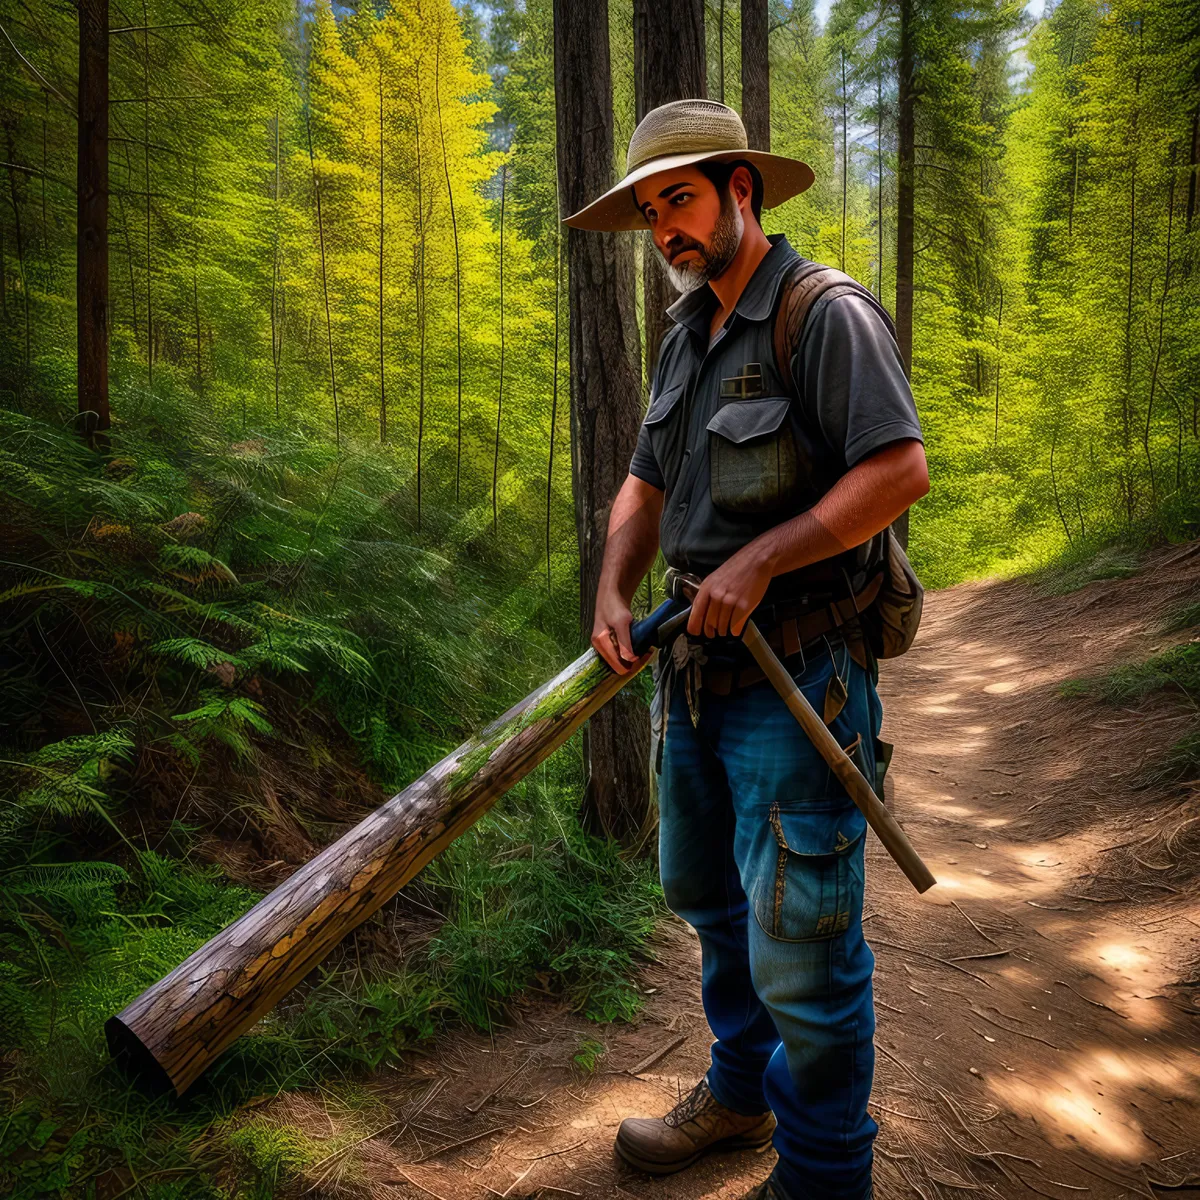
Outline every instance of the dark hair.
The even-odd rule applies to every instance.
[[[763,181],[758,168],[748,160],[740,159],[729,161],[710,159],[698,163],[697,167],[714,186],[722,197],[726,192],[734,170],[741,165],[747,168],[752,180],[751,208],[756,221],[761,221],[761,211],[763,199]]]

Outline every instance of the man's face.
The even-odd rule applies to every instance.
[[[720,276],[736,256],[745,228],[741,209],[749,194],[749,172],[739,166],[722,194],[695,165],[651,175],[635,185],[636,203],[646,222],[672,285],[681,292],[691,291]]]

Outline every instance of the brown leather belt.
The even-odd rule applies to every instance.
[[[859,593],[828,604],[822,608],[788,617],[760,629],[769,646],[781,659],[786,660],[820,637],[855,617],[873,602],[882,586],[883,576],[879,573]],[[740,669],[707,664],[701,667],[701,687],[719,695],[759,682],[767,677],[756,663],[752,661]]]

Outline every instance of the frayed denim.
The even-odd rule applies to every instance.
[[[775,1112],[774,1146],[780,1158],[771,1181],[790,1200],[867,1200],[871,1193],[873,1143],[878,1127],[867,1111],[874,1070],[873,954],[862,936],[865,819],[767,681],[720,696],[702,689],[698,725],[694,729],[682,688],[672,698],[659,787],[661,876],[668,906],[698,932],[702,950],[702,1001],[714,1040],[707,1082],[717,1100],[739,1113]],[[792,675],[820,714],[835,670],[846,687],[847,700],[829,728],[848,749],[871,780],[883,711],[871,675],[852,660],[840,638],[833,636],[808,649]]]

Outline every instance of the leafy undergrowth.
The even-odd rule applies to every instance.
[[[548,990],[599,1021],[630,1017],[638,1003],[628,975],[662,905],[652,863],[626,860],[578,826],[582,762],[577,739],[509,794],[226,1053],[183,1100],[143,1098],[110,1063],[102,1023],[243,911],[299,864],[563,664],[576,650],[574,588],[562,586],[548,599],[539,536],[492,537],[489,506],[425,514],[417,534],[411,480],[386,448],[335,448],[293,432],[228,433],[165,394],[145,404],[131,391],[108,459],[92,454],[63,426],[1,409],[0,716],[4,785],[0,831],[0,1193],[17,1197],[267,1197],[311,1152],[304,1138],[254,1125],[255,1103],[295,1088],[319,1088],[345,1106],[364,1103],[356,1080],[456,1021],[485,1028],[524,987]]]

